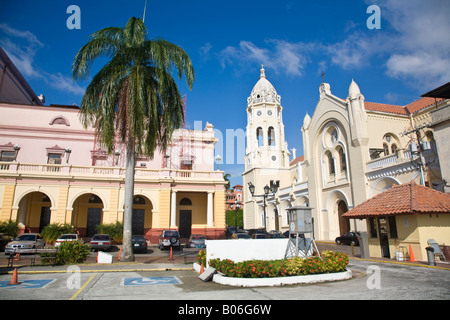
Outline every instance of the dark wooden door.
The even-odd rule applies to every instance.
[[[132,222],[132,234],[135,235],[144,235],[144,229],[145,213],[145,209],[133,209]]]
[[[86,235],[87,237],[91,237],[95,234],[97,233],[96,227],[101,223],[102,208],[88,208],[87,217]]]
[[[43,228],[49,224],[50,224],[51,212],[50,207],[42,207],[41,209],[40,224],[39,228],[39,232],[41,232]]]
[[[183,238],[189,238],[191,234],[192,218],[192,211],[190,210],[180,210],[180,215],[179,219],[180,223],[179,228],[180,237]]]

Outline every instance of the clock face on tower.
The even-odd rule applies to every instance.
[[[272,110],[268,110],[267,112],[268,116],[271,116],[272,114]]]
[[[261,116],[262,115],[262,111],[260,109],[257,113],[257,116]]]

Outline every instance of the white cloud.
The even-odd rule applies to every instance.
[[[30,31],[24,31],[15,29],[5,24],[0,24],[0,31],[7,35],[0,40],[0,44],[4,50],[22,74],[26,77],[43,80],[48,85],[58,90],[82,96],[86,90],[72,80],[71,76],[66,76],[60,73],[53,74],[39,69],[34,61],[36,53],[45,45]]]
[[[308,60],[306,53],[309,49],[310,45],[302,43],[291,43],[283,40],[269,39],[265,41],[268,45],[268,48],[262,48],[249,41],[240,41],[239,46],[237,47],[229,46],[220,52],[219,59],[222,66],[224,68],[228,65],[233,65],[236,63],[241,67],[247,66],[249,63],[260,64],[264,64],[265,68],[271,69],[278,73],[281,72],[289,76],[302,76],[304,67]]]
[[[377,5],[381,8],[382,30],[372,30],[366,29],[365,25],[349,21],[345,24],[345,30],[343,40],[332,43],[317,43],[289,42],[284,40],[268,39],[265,46],[258,46],[249,41],[241,41],[238,46],[229,46],[220,52],[219,59],[223,68],[230,66],[244,68],[250,63],[262,64],[278,73],[290,76],[298,77],[304,75],[305,66],[314,58],[320,56],[319,64],[326,65],[333,64],[345,70],[352,70],[374,66],[382,66],[389,77],[400,79],[415,87],[430,87],[440,85],[448,81],[448,72],[450,64],[450,44],[448,40],[450,32],[450,0],[412,0],[408,1],[400,0],[378,0]],[[372,0],[366,0],[368,5],[372,4]]]

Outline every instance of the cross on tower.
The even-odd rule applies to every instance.
[[[322,83],[324,83],[324,79],[325,73],[323,70],[322,73],[320,77],[322,77],[322,81],[323,79]]]

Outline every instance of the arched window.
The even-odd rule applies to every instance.
[[[268,145],[271,146],[275,146],[275,131],[273,127],[269,127],[268,132]]]
[[[340,167],[340,171],[342,172],[346,172],[347,169],[346,164],[346,156],[342,147],[339,146],[338,149],[339,157]]]
[[[334,160],[331,154],[332,153],[328,151],[327,150],[326,155],[328,162],[329,171],[329,175],[334,175],[335,173],[335,169]]]
[[[396,153],[398,149],[397,145],[396,144],[392,144],[391,147],[391,152],[392,154],[396,154]]]
[[[384,153],[384,155],[387,156],[389,155],[389,148],[387,144],[385,142],[383,145]]]
[[[260,147],[264,145],[263,135],[263,131],[261,127],[258,127],[256,131],[257,139],[258,143],[258,147]]]
[[[179,205],[192,205],[192,203],[190,199],[188,198],[182,198],[179,203]]]

